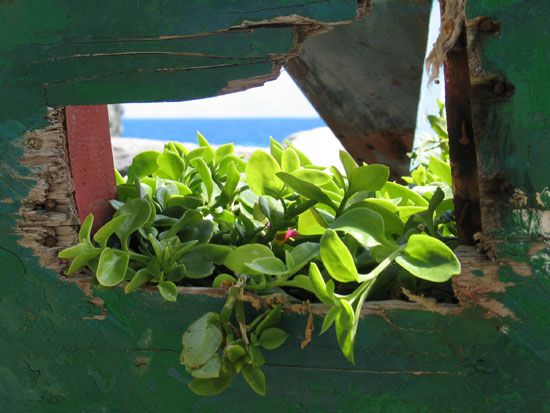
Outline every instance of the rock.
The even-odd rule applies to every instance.
[[[306,154],[314,164],[324,166],[336,166],[338,169],[343,170],[339,158],[339,150],[345,150],[341,143],[328,127],[321,127],[313,129],[294,133],[287,138],[296,148]]]

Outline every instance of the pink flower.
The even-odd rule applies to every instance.
[[[289,227],[286,232],[284,237],[284,241],[282,242],[287,242],[288,240],[293,238],[299,236],[299,233],[294,229]]]

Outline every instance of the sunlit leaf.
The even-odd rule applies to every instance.
[[[123,281],[128,267],[129,257],[126,253],[106,247],[101,253],[96,273],[97,280],[102,286],[111,287],[116,285]]]
[[[283,182],[275,175],[281,170],[279,165],[275,159],[270,155],[257,149],[250,157],[247,163],[245,171],[247,182],[250,189],[257,195],[269,194],[271,192],[279,192],[283,187]]]
[[[424,279],[435,282],[444,282],[450,279],[452,276],[460,273],[461,269],[460,263],[451,249],[442,242],[430,236],[423,234],[416,234],[409,237],[404,253],[396,258],[395,262],[415,276]]]
[[[288,273],[288,270],[286,266],[279,258],[275,257],[261,257],[263,258],[258,258],[249,263],[245,263],[245,266],[250,270],[255,273],[259,273],[269,275],[282,275]]]
[[[385,185],[389,177],[389,168],[384,165],[372,164],[374,165],[365,165],[354,169],[349,175],[350,187],[350,193],[354,193],[360,191],[365,191],[370,192],[379,190]]]
[[[249,269],[245,264],[253,261],[258,258],[269,257],[275,256],[270,248],[261,244],[246,244],[235,249],[230,253],[228,254],[223,263],[228,268],[236,274],[248,274],[252,275],[258,273]]]
[[[320,255],[324,265],[331,277],[340,282],[351,282],[358,281],[359,278],[353,257],[348,249],[338,236],[335,231],[328,229],[321,238],[320,245]]]
[[[157,151],[144,151],[135,156],[132,161],[128,169],[128,182],[131,183],[133,182],[135,177],[141,177],[149,175],[153,173],[158,169],[157,158],[161,153]]]
[[[282,152],[281,159],[281,168],[283,172],[291,173],[300,167],[300,161],[299,157],[296,152],[293,148],[287,148]]]

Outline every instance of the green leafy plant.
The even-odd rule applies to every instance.
[[[334,326],[337,340],[345,357],[354,363],[354,346],[361,308],[365,300],[392,297],[402,286],[416,293],[429,294],[442,301],[452,299],[450,288],[439,287],[460,271],[460,265],[451,248],[456,242],[449,214],[453,204],[447,165],[434,161],[431,182],[407,186],[388,181],[389,169],[382,165],[358,165],[347,152],[340,152],[341,168],[315,166],[299,149],[271,140],[269,153],[257,150],[246,161],[235,155],[232,143],[214,149],[200,133],[197,149],[189,151],[179,143],[168,143],[162,152],[148,151],[135,156],[125,178],[116,172],[119,199],[112,201],[114,216],[92,236],[93,216],[88,216],[81,226],[78,244],[61,252],[59,257],[71,260],[67,273],[71,274],[85,266],[92,271],[98,284],[108,288],[124,283],[124,291],[129,294],[145,285],[154,285],[166,301],[176,301],[180,285],[208,285],[227,289],[227,302],[220,313],[209,312],[193,323],[183,335],[182,363],[194,378],[189,387],[197,394],[210,395],[220,393],[241,373],[254,391],[265,395],[264,357],[261,349],[274,350],[285,343],[287,334],[277,326],[281,317],[281,307],[274,306],[248,323],[241,297],[244,290],[261,296],[284,293],[326,304],[329,309],[324,318],[322,333]]]

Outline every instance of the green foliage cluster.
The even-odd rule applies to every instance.
[[[409,154],[412,161],[416,166],[412,172],[410,177],[402,177],[407,183],[417,185],[425,185],[438,180],[441,174],[436,172],[443,168],[448,170],[448,180],[445,181],[451,186],[450,177],[450,169],[448,169],[449,157],[449,139],[447,129],[447,123],[445,115],[445,108],[443,102],[438,100],[438,115],[428,115],[427,119],[432,129],[432,133],[422,138],[417,148]],[[446,167],[442,167],[441,163],[446,164]]]
[[[181,361],[193,378],[190,389],[201,395],[217,394],[228,386],[240,372],[255,392],[265,394],[265,378],[261,368],[265,359],[260,349],[275,349],[284,343],[288,334],[276,327],[282,315],[279,306],[268,310],[250,323],[246,322],[243,304],[238,298],[244,290],[265,294],[289,292],[301,298],[323,302],[329,309],[323,321],[322,333],[334,326],[340,348],[347,359],[354,363],[354,345],[361,307],[366,299],[386,298],[402,286],[421,294],[460,272],[460,264],[452,250],[455,240],[450,211],[452,207],[449,165],[434,158],[430,163],[430,181],[411,187],[388,181],[389,169],[382,165],[358,165],[346,151],[339,154],[343,169],[316,166],[298,149],[271,140],[269,153],[257,150],[246,161],[235,155],[233,144],[227,144],[214,149],[200,133],[197,149],[189,151],[180,143],[168,143],[162,152],[148,151],[135,156],[125,178],[117,173],[118,199],[113,201],[114,216],[92,236],[93,216],[88,216],[81,226],[78,244],[61,252],[59,257],[71,260],[68,275],[86,266],[93,271],[100,286],[111,287],[123,283],[125,292],[129,294],[145,284],[155,285],[165,301],[176,301],[179,285],[209,285],[228,288],[228,301],[220,313],[208,313],[192,324],[184,334]]]

